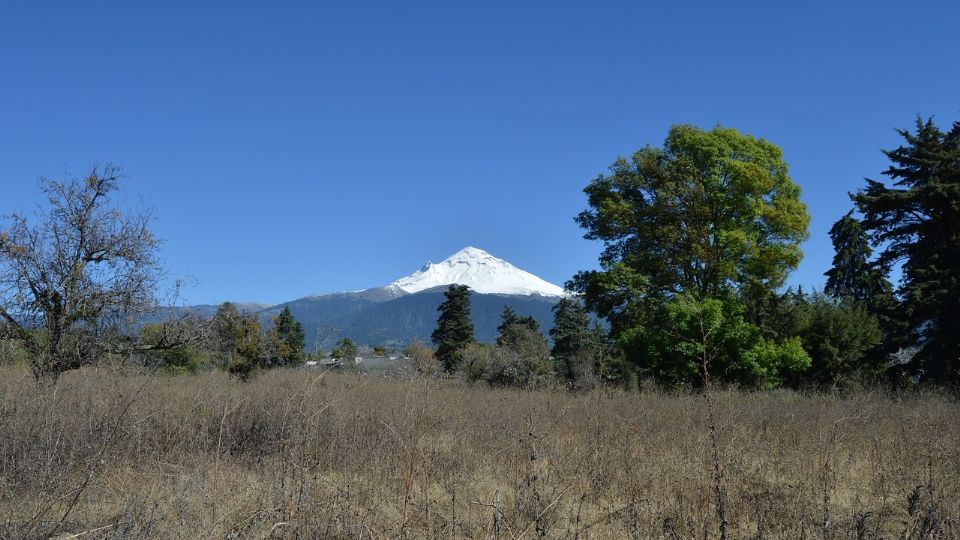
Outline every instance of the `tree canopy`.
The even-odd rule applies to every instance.
[[[873,251],[869,244],[869,236],[859,221],[853,217],[851,211],[835,223],[829,231],[835,253],[832,266],[825,274],[827,278],[824,292],[830,295],[865,305],[873,305],[881,295],[891,294],[892,288],[883,273],[872,264],[871,259]]]
[[[632,352],[632,360],[656,375],[665,375],[664,365],[685,366],[682,329],[693,322],[717,324],[712,340],[725,332],[742,335],[751,324],[744,322],[738,297],[754,291],[771,291],[781,286],[801,259],[800,243],[807,237],[808,214],[778,146],[722,126],[708,131],[683,125],[671,128],[662,148],[644,147],[629,159],[619,158],[610,168],[612,174],[598,177],[585,188],[590,208],[575,219],[586,231],[585,238],[604,241],[599,270],[579,272],[568,287],[582,294],[588,308],[611,321],[612,334]],[[725,356],[732,362],[751,362],[761,367],[727,366],[723,372],[753,371],[757,379],[775,379],[777,362],[797,368],[804,363],[791,343],[788,350],[773,352],[758,334],[756,339],[723,339],[724,347],[745,346]],[[669,370],[671,378],[692,376],[697,370]],[[702,367],[711,353],[700,346],[696,364]],[[655,355],[650,351],[656,341],[663,345]]]
[[[941,381],[960,381],[960,320],[953,314],[960,303],[960,122],[955,122],[949,131],[942,131],[929,119],[925,121],[918,116],[914,131],[898,130],[905,142],[898,148],[884,152],[891,164],[883,174],[890,179],[891,185],[868,178],[866,187],[851,196],[863,217],[863,228],[869,232],[872,244],[881,250],[877,262],[878,268],[888,271],[900,263],[902,275],[898,293],[902,303],[901,315],[908,323],[907,343],[921,347],[913,361],[916,366]]]
[[[39,379],[55,381],[62,372],[93,362],[109,352],[129,351],[134,346],[143,347],[123,332],[133,319],[157,308],[156,292],[161,271],[157,256],[158,242],[149,229],[150,213],[144,210],[125,210],[110,198],[119,188],[123,174],[120,166],[93,166],[85,177],[41,181],[40,187],[49,204],[39,207],[34,219],[20,213],[5,216],[0,224],[0,317],[5,323],[0,331],[22,342],[31,353],[33,374]],[[146,348],[159,349],[176,345],[181,340],[164,330],[155,334],[157,341]]]

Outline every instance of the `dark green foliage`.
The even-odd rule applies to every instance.
[[[763,385],[775,385],[787,370],[801,369],[808,362],[795,339],[776,344],[763,338],[759,329],[744,320],[739,296],[749,291],[759,294],[777,289],[801,259],[800,242],[806,238],[809,215],[799,197],[799,188],[789,177],[778,146],[722,127],[707,131],[688,126],[673,126],[662,149],[647,147],[635,153],[630,161],[620,158],[611,166],[612,175],[598,177],[585,190],[591,207],[576,218],[590,240],[603,240],[605,247],[600,259],[601,270],[579,272],[567,287],[581,293],[588,308],[610,322],[612,334],[627,355],[628,360],[648,374],[671,382],[707,382],[714,368],[721,379]]]
[[[150,368],[159,369],[171,374],[181,374],[194,373],[203,367],[204,362],[202,349],[193,344],[188,345],[184,344],[176,347],[147,350],[141,353],[142,361]],[[141,329],[141,342],[149,344],[163,342],[164,327],[159,324],[153,323],[144,325]]]
[[[881,296],[891,295],[892,287],[882,271],[869,263],[872,252],[867,234],[858,220],[852,217],[852,210],[833,225],[829,232],[835,252],[832,268],[824,274],[828,277],[824,290],[826,294],[858,303],[865,306],[874,305]]]
[[[554,326],[549,332],[554,344],[551,351],[558,373],[571,384],[577,377],[577,373],[583,373],[586,367],[575,365],[574,359],[581,351],[588,352],[593,342],[589,318],[585,308],[580,302],[567,298],[562,298],[554,308]],[[579,359],[582,363],[585,354],[580,354]]]
[[[457,369],[470,382],[485,381],[493,386],[531,387],[545,380],[550,370],[548,345],[543,335],[524,325],[516,325],[509,333],[510,338],[501,345],[494,345],[479,343],[470,343],[459,352]]]
[[[805,384],[830,385],[856,378],[880,373],[887,367],[879,346],[882,341],[883,334],[877,317],[864,306],[849,299],[841,299],[820,293],[806,294],[799,290],[768,296],[762,309],[763,331],[768,339],[780,340],[795,336],[800,338],[804,349],[811,357],[811,368],[791,378],[793,384]]]
[[[458,353],[468,345],[474,342],[474,328],[470,316],[470,288],[464,285],[451,285],[445,293],[446,300],[437,308],[440,313],[436,327],[431,336],[433,342],[437,345],[436,356],[443,364],[447,371],[452,371],[456,368],[458,361]]]
[[[160,364],[165,371],[171,374],[187,374],[197,372],[203,365],[201,356],[197,350],[190,346],[182,346],[165,350],[158,353]]]
[[[281,306],[273,307],[259,313],[261,324],[268,325],[284,306],[289,306],[294,316],[304,327],[308,350],[321,349],[330,350],[340,337],[350,337],[360,345],[383,345],[391,349],[401,349],[413,340],[429,343],[437,321],[437,308],[444,300],[444,287],[388,299],[372,296],[368,292],[329,294],[317,297],[309,297],[293,301]],[[493,342],[498,335],[497,328],[501,321],[501,312],[504,305],[508,305],[520,315],[535,317],[541,329],[547,330],[551,325],[552,316],[551,309],[556,302],[555,298],[538,296],[509,296],[494,294],[481,294],[473,292],[470,299],[472,319],[476,341]]]
[[[288,305],[273,319],[272,337],[272,349],[269,361],[270,367],[292,366],[301,365],[304,361],[305,337],[302,326],[293,316]]]
[[[341,360],[345,366],[355,366],[358,349],[355,343],[349,338],[341,338],[337,343],[336,347],[331,352],[331,356],[336,359]]]
[[[262,330],[255,316],[241,314],[232,303],[226,302],[220,306],[213,320],[213,347],[218,353],[220,365],[224,367],[232,374],[245,381],[251,379],[258,369],[265,367],[262,345]]]
[[[892,181],[892,185],[867,179],[867,187],[852,196],[863,217],[863,227],[869,232],[873,245],[882,249],[878,259],[879,267],[887,269],[902,262],[902,276],[898,294],[902,301],[901,317],[908,323],[904,343],[919,346],[920,350],[913,360],[913,368],[925,370],[927,376],[940,381],[960,381],[960,318],[954,314],[960,302],[960,122],[955,122],[949,132],[943,132],[931,121],[918,118],[914,132],[898,130],[905,142],[899,148],[884,152],[892,164],[883,174]]]
[[[690,383],[707,386],[714,380],[730,383],[739,383],[757,387],[776,387],[785,379],[806,369],[810,364],[810,359],[803,349],[798,338],[792,337],[777,341],[764,338],[759,328],[744,319],[742,306],[739,302],[714,299],[698,300],[691,295],[679,295],[661,305],[649,320],[649,324],[635,327],[622,335],[619,340],[629,356],[643,359],[641,366],[645,375],[670,383]]]
[[[469,342],[457,352],[456,369],[472,382],[483,380],[494,386],[510,386],[529,387],[543,380],[550,371],[549,348],[546,339],[539,331],[537,322],[532,317],[518,317],[508,305],[503,311],[499,328],[500,332],[496,345]]]
[[[496,340],[497,345],[509,347],[519,339],[522,339],[518,335],[523,329],[536,334],[540,333],[538,321],[530,316],[517,316],[513,309],[509,306],[505,306],[501,316],[501,323],[497,328],[499,334]]]

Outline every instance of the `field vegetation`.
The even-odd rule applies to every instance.
[[[727,538],[954,538],[960,535],[960,409],[952,396],[918,389],[893,394],[866,389],[808,395],[788,390],[749,392],[727,389],[705,393],[644,387],[636,393],[601,386],[591,391],[525,390],[425,377],[407,380],[302,369],[274,369],[247,383],[220,370],[193,375],[147,375],[112,366],[88,367],[66,373],[55,387],[38,386],[26,366],[6,365],[0,373],[0,537],[150,538],[718,538],[723,524]]]

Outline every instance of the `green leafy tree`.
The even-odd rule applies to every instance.
[[[431,336],[433,342],[437,347],[435,355],[443,364],[446,371],[454,371],[458,363],[458,355],[466,346],[475,341],[473,324],[470,317],[470,292],[469,287],[462,285],[451,285],[445,293],[445,301],[437,308],[440,313],[436,327]]]
[[[744,321],[742,304],[733,300],[723,300],[712,298],[701,300],[690,294],[681,294],[664,303],[657,311],[653,324],[633,327],[620,340],[628,353],[649,359],[649,373],[660,380],[675,382],[693,382],[707,387],[715,379],[761,387],[774,387],[792,374],[806,369],[810,364],[810,358],[803,349],[799,338],[795,337],[778,342],[764,339],[759,328]]]
[[[302,326],[293,316],[288,306],[284,308],[273,320],[273,327],[271,331],[272,351],[270,362],[270,367],[294,366],[303,364],[305,356],[305,336]]]
[[[861,376],[880,372],[884,367],[873,353],[882,340],[883,335],[877,318],[862,305],[846,300],[840,300],[819,294],[814,294],[803,303],[794,306],[792,319],[794,326],[790,333],[799,337],[811,358],[811,367],[803,376],[804,380],[825,384],[836,384],[857,375]]]
[[[914,131],[898,130],[905,142],[899,147],[884,153],[892,163],[884,173],[893,183],[889,186],[881,181],[867,180],[867,186],[852,197],[863,217],[863,227],[870,233],[872,244],[883,249],[878,258],[879,267],[887,269],[902,262],[902,274],[898,295],[902,301],[902,316],[908,324],[904,342],[921,348],[912,362],[915,369],[922,369],[935,380],[957,382],[960,378],[960,319],[954,314],[960,302],[960,170],[960,122],[955,122],[948,132],[941,131],[931,119],[924,121],[918,117]]]
[[[670,379],[710,375],[698,369],[675,369],[696,357],[704,361],[709,351],[693,356],[679,325],[688,324],[686,311],[696,315],[695,319],[719,324],[714,333],[723,334],[725,347],[741,344],[744,361],[756,361],[757,369],[728,369],[723,376],[734,381],[737,373],[765,384],[776,377],[767,371],[779,365],[803,365],[794,358],[777,359],[779,352],[793,356],[796,342],[779,344],[733,339],[727,334],[757,333],[743,318],[738,298],[747,293],[757,294],[779,288],[801,259],[800,244],[807,236],[808,215],[798,187],[790,178],[778,146],[720,126],[707,132],[691,126],[673,126],[662,148],[647,147],[635,153],[630,160],[618,159],[611,167],[611,175],[598,177],[585,188],[590,207],[576,218],[586,231],[585,238],[605,242],[598,271],[579,272],[567,287],[581,293],[589,309],[610,320],[612,336],[624,347],[630,361],[650,373]],[[643,352],[654,342],[657,355]],[[791,351],[775,351],[781,344]],[[737,353],[723,357],[731,361]]]
[[[878,353],[884,335],[878,317],[864,305],[845,298],[841,298],[816,292],[807,295],[800,288],[779,294],[771,294],[765,301],[760,314],[762,324],[758,325],[766,339],[776,341],[798,336],[811,359],[811,368],[804,372],[792,374],[789,382],[794,385],[816,384],[821,385],[842,383],[853,379],[878,375],[886,368],[885,356]]]

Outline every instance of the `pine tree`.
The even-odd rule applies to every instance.
[[[253,377],[257,370],[264,367],[264,358],[262,342],[262,330],[256,318],[252,315],[240,313],[236,306],[229,302],[225,302],[218,309],[213,320],[213,331],[214,347],[220,355],[219,363],[231,373],[246,381]]]
[[[953,314],[960,303],[960,175],[960,122],[955,122],[950,132],[943,132],[931,121],[917,118],[915,132],[899,130],[906,143],[894,150],[885,152],[892,164],[883,174],[893,181],[892,187],[875,180],[867,180],[867,187],[852,197],[863,217],[863,227],[870,233],[872,245],[884,247],[877,261],[885,270],[902,261],[902,279],[898,293],[903,302],[902,317],[907,321],[909,329],[906,342],[922,348],[913,360],[914,367],[941,381],[960,381],[960,319]]]
[[[436,356],[443,364],[447,371],[453,371],[458,363],[458,353],[474,341],[474,328],[470,316],[470,292],[469,287],[462,285],[451,285],[445,293],[446,300],[437,308],[440,313],[436,327],[431,336],[433,342],[437,345]]]
[[[287,305],[273,320],[272,336],[275,348],[271,360],[272,366],[291,366],[300,364],[304,361],[305,338],[302,326],[293,316]]]
[[[573,361],[574,356],[592,343],[592,336],[589,326],[590,321],[586,311],[582,304],[568,298],[563,298],[553,307],[554,317],[554,325],[549,333],[554,343],[551,353],[559,371],[568,381],[572,381],[575,376]]]
[[[535,333],[540,333],[539,324],[533,316],[518,316],[510,306],[505,306],[501,316],[501,323],[497,329],[499,334],[496,340],[497,346],[508,346],[517,339],[517,335],[521,328],[525,328]]]
[[[356,359],[358,352],[358,348],[354,342],[349,337],[344,337],[337,342],[336,346],[331,352],[332,357],[343,362],[344,366],[351,367],[356,365]]]
[[[835,252],[832,268],[823,274],[828,277],[824,292],[837,298],[849,300],[864,306],[873,306],[881,295],[889,294],[891,287],[882,272],[870,263],[870,258],[873,252],[869,244],[869,237],[859,221],[853,217],[851,211],[835,223],[829,231]]]

